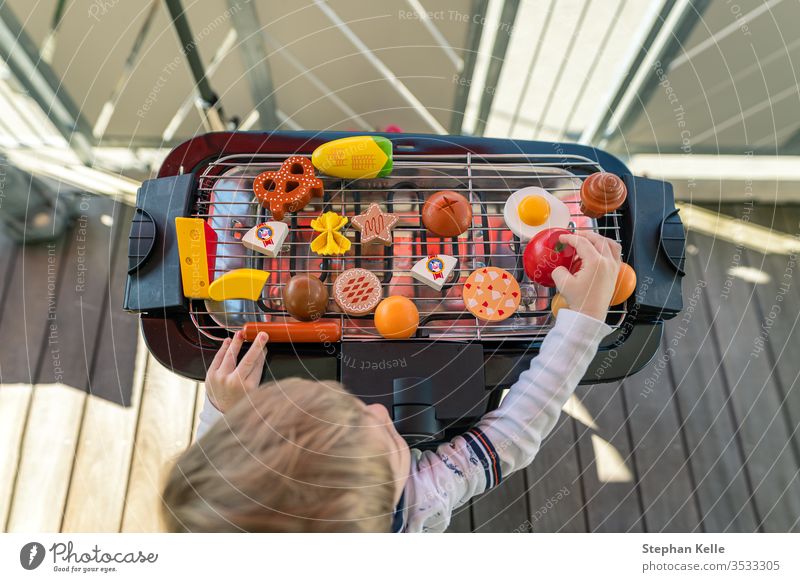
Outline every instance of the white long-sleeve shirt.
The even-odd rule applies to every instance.
[[[600,340],[611,332],[611,328],[603,322],[571,310],[562,309],[554,326],[543,342],[539,353],[511,387],[499,407],[483,416],[474,428],[431,451],[413,449],[410,475],[395,515],[393,527],[395,531],[412,532],[443,532],[449,524],[453,511],[474,496],[500,484],[505,477],[531,463],[543,440],[555,425],[562,408],[584,375],[597,350]],[[199,437],[222,416],[206,398],[197,432]]]

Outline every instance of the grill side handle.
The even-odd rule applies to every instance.
[[[188,303],[183,294],[175,222],[176,217],[187,216],[196,179],[192,173],[144,181],[137,194],[136,209],[131,224],[128,247],[129,264],[123,306],[126,311],[155,314],[186,310]]]
[[[628,318],[638,322],[654,322],[672,318],[682,310],[682,282],[684,263],[685,232],[675,205],[672,185],[667,182],[628,175],[623,177],[629,194],[621,213],[623,254],[637,275],[636,288],[628,304]]]

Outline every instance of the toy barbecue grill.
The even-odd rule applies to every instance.
[[[309,157],[316,147],[349,134],[333,133],[211,133],[188,141],[169,153],[156,179],[145,182],[139,192],[130,237],[125,309],[140,313],[144,337],[153,356],[182,376],[201,380],[221,342],[239,329],[251,331],[263,324],[296,325],[283,303],[283,289],[294,275],[316,275],[331,297],[314,322],[303,324],[316,333],[294,335],[300,341],[271,341],[264,380],[293,376],[338,380],[366,401],[386,404],[407,438],[440,438],[469,424],[498,404],[501,393],[528,365],[555,320],[550,308],[555,290],[530,281],[523,267],[524,242],[509,230],[502,212],[510,195],[523,188],[539,187],[562,201],[568,210],[570,230],[592,230],[623,244],[623,258],[637,273],[636,289],[627,301],[610,309],[607,322],[615,331],[605,339],[583,382],[615,381],[639,370],[655,354],[662,335],[662,322],[680,312],[684,235],[669,183],[634,177],[619,160],[600,150],[569,144],[386,133],[393,149],[393,167],[387,176],[361,179],[332,178],[318,171],[325,193],[283,219],[289,230],[274,256],[264,255],[243,244],[244,235],[272,217],[254,196],[253,181],[263,172],[276,172],[290,156]],[[188,299],[184,294],[175,218],[200,218],[208,238],[216,243],[207,249],[210,282],[241,269],[269,272],[269,280],[253,299]],[[333,301],[333,285],[343,271],[362,268],[377,277],[385,297],[402,296],[412,301],[420,314],[416,331],[405,340],[386,339],[377,331],[374,312],[356,317]],[[311,249],[318,232],[311,223],[327,212],[350,218],[365,213],[373,203],[398,218],[389,245],[365,241],[350,221],[338,233],[349,241],[349,250],[342,255],[322,256]],[[499,321],[479,320],[467,307],[461,291],[471,273],[493,267],[502,269],[519,282],[520,303],[511,316]],[[422,220],[423,204],[440,191],[456,192],[467,199],[473,213],[465,233],[444,238],[429,231]],[[609,172],[623,179],[629,195],[620,209],[592,219],[581,213],[579,192],[584,179],[598,172]],[[411,275],[418,261],[442,254],[458,259],[455,268],[435,288]]]

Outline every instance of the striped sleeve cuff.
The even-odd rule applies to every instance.
[[[502,480],[502,474],[500,466],[500,460],[494,446],[491,442],[480,429],[476,427],[467,431],[463,436],[469,446],[479,460],[484,470],[487,490],[499,485]]]

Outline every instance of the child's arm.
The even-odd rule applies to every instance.
[[[597,350],[599,343],[611,330],[604,322],[620,263],[620,249],[617,243],[593,233],[578,236],[574,235],[563,236],[561,241],[575,246],[582,261],[581,271],[571,276],[566,269],[554,271],[553,278],[571,308],[559,311],[556,323],[545,339],[538,355],[509,391],[499,408],[485,415],[473,429],[432,451],[421,453],[413,465],[407,490],[406,531],[443,531],[449,523],[452,511],[474,496],[498,484],[511,473],[530,464],[537,452],[543,439],[553,428],[565,403],[585,373]]]
[[[226,339],[217,353],[208,369],[205,381],[206,397],[199,419],[197,434],[198,439],[237,402],[247,394],[259,386],[266,354],[267,333],[260,332],[249,349],[237,366],[237,356],[243,344],[242,332],[237,332],[233,339]]]

